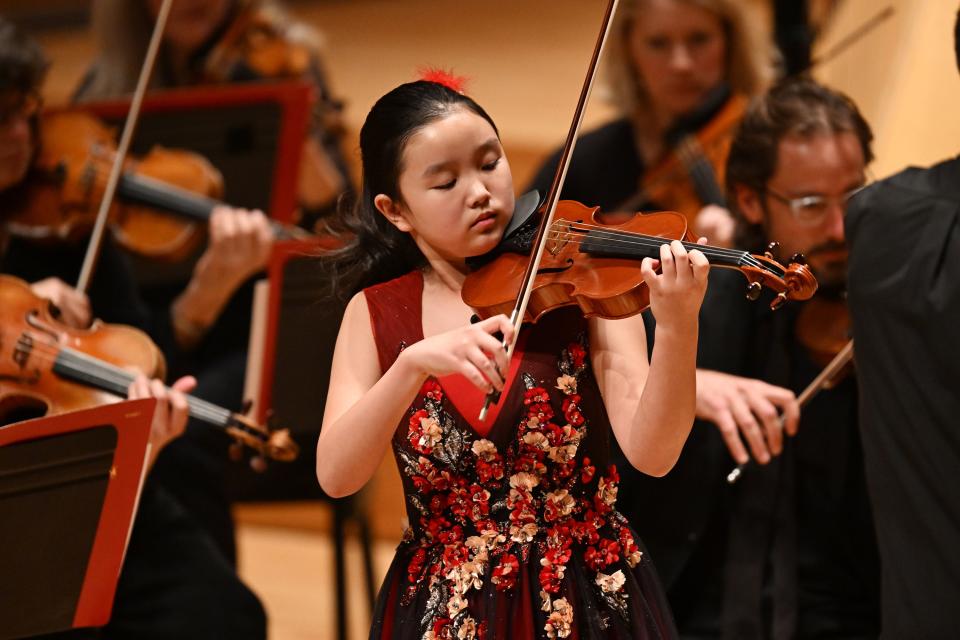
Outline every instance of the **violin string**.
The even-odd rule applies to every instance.
[[[628,247],[641,247],[651,249],[669,243],[670,239],[659,238],[655,239],[648,239],[644,237],[636,240],[601,231],[597,232],[591,232],[591,237],[585,237],[573,231],[549,231],[550,238],[565,239],[578,244],[582,244],[592,239],[599,238],[603,239],[606,246],[617,244]],[[699,250],[707,257],[727,261],[732,264],[744,263],[755,268],[764,268],[766,267],[747,252],[730,250],[691,243],[683,243],[686,248]]]
[[[655,241],[662,244],[667,244],[674,239],[622,230],[611,230],[608,226],[588,223],[584,222],[571,223],[571,229],[584,228],[601,235],[606,234],[610,237],[629,237]],[[699,249],[706,248],[726,253],[732,256],[738,256],[749,253],[741,250],[732,249],[710,245],[699,245],[695,243],[684,242],[685,246],[695,247]],[[554,223],[554,227],[558,225],[559,221]]]
[[[135,375],[117,366],[98,360],[87,354],[73,350],[68,350],[65,354],[64,364],[68,366],[76,366],[78,372],[98,374],[121,385],[121,392],[125,393],[128,386],[133,382]],[[207,420],[213,420],[219,426],[228,423],[231,412],[196,397],[187,395],[186,397],[191,410],[191,416],[196,412],[196,417]]]
[[[124,172],[121,178],[132,177],[136,178],[141,189],[147,181],[157,183],[156,188],[165,190],[164,197],[185,198],[189,204],[198,204],[214,206],[225,203],[208,195],[151,176],[134,173]],[[268,223],[280,240],[298,239],[312,235],[309,231],[268,218]],[[95,166],[92,170],[94,180],[108,177],[108,171],[101,167]],[[187,215],[187,222],[195,224],[201,224],[207,221],[195,219],[192,215]],[[148,203],[148,206],[156,206],[162,209],[168,209],[168,205],[161,205],[154,203]],[[177,209],[174,213],[181,213]]]
[[[575,230],[564,230],[560,229],[549,231],[556,237],[564,236],[572,239],[579,238],[581,242],[587,242],[593,240],[602,239],[610,243],[646,247],[658,247],[662,245],[668,245],[674,240],[670,238],[638,238],[620,234],[601,231],[591,231],[587,237]],[[683,242],[684,247],[691,250],[696,249],[707,255],[712,255],[718,257],[724,257],[734,260],[744,258],[750,254],[740,251],[730,251],[707,245],[700,245],[695,243]]]
[[[596,246],[611,249],[621,247],[627,252],[633,251],[641,253],[641,257],[648,257],[656,260],[660,259],[657,249],[667,243],[653,244],[638,243],[619,239],[610,239],[597,244]],[[716,266],[722,266],[737,267],[741,266],[739,261],[724,255],[715,255],[709,252],[703,252],[710,263]],[[589,241],[575,234],[565,234],[561,232],[549,232],[548,238],[568,242],[575,245],[584,245]]]
[[[642,246],[649,247],[651,242],[657,246],[668,244],[673,239],[621,231],[611,231],[601,226],[584,223],[575,223],[580,227],[587,228],[592,237],[604,238],[612,242],[627,243],[633,243]],[[694,243],[684,242],[683,244],[686,248],[699,250],[706,255],[712,255],[727,258],[735,262],[742,260],[751,266],[763,268],[763,264],[748,252],[740,250],[730,249],[708,245],[701,245]],[[551,231],[551,233],[568,233],[571,237],[579,235],[575,231]],[[644,243],[632,242],[629,238],[645,241]]]
[[[70,375],[78,378],[80,382],[95,386],[103,384],[110,386],[109,392],[118,395],[123,396],[134,379],[134,374],[114,365],[100,361],[86,354],[64,347],[59,347],[42,340],[35,340],[30,349],[30,357],[42,363],[61,366]],[[191,395],[186,395],[191,416],[221,427],[230,424],[232,413],[228,410]],[[0,335],[11,335],[0,328]]]

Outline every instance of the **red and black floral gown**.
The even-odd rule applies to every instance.
[[[483,396],[461,377],[427,380],[396,431],[391,444],[402,476],[410,524],[380,591],[371,633],[372,639],[526,639],[541,638],[622,639],[671,638],[677,634],[651,563],[622,515],[615,510],[618,477],[614,466],[608,466],[609,424],[587,354],[586,323],[576,310],[550,312],[531,330],[522,330],[499,410],[482,425],[476,419]],[[382,370],[388,369],[404,347],[422,339],[422,273],[416,271],[365,291]]]

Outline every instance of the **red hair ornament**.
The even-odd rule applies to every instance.
[[[419,73],[420,79],[426,81],[440,84],[458,93],[463,94],[467,79],[466,77],[455,75],[450,71],[438,68],[420,68]]]

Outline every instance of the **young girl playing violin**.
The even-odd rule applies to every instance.
[[[704,255],[677,242],[660,247],[660,260],[645,259],[642,264],[659,335],[650,361],[640,316],[622,320],[586,319],[571,306],[553,312],[516,334],[502,314],[471,325],[472,310],[461,300],[461,287],[468,273],[466,259],[487,253],[498,245],[515,206],[511,172],[492,119],[475,101],[442,83],[419,81],[400,86],[382,97],[369,112],[360,137],[363,166],[363,197],[346,221],[355,233],[354,243],[332,258],[341,290],[354,283],[364,287],[347,305],[335,350],[326,409],[317,450],[317,475],[323,490],[335,497],[357,492],[372,476],[389,445],[402,474],[410,525],[385,580],[375,612],[371,638],[663,638],[676,634],[649,557],[616,507],[618,471],[607,463],[610,430],[635,466],[653,475],[664,475],[676,461],[693,421],[698,311],[705,291],[708,263]],[[482,423],[476,416],[484,395],[501,391],[501,400]],[[518,345],[509,362],[497,332]]]

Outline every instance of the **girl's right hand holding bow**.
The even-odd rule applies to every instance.
[[[499,373],[507,371],[508,363],[498,331],[509,340],[514,340],[514,328],[505,316],[499,315],[475,324],[469,324],[438,332],[403,349],[393,364],[385,372],[381,369],[365,296],[360,292],[347,306],[338,337],[331,370],[331,382],[317,449],[317,474],[322,488],[332,497],[341,497],[359,490],[375,472],[388,447],[397,425],[409,408],[428,376],[442,376],[459,373],[485,392],[491,389],[503,390],[503,378]]]
[[[506,351],[503,347],[503,339],[495,334],[499,334],[506,338],[509,345],[514,339],[514,329],[507,316],[500,314],[474,324],[453,329],[424,339],[406,348],[400,355],[409,367],[420,373],[424,379],[428,376],[442,376],[459,373],[484,392],[503,391],[505,373],[509,367]]]

